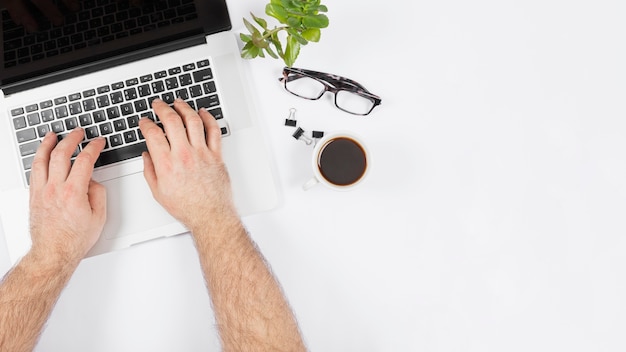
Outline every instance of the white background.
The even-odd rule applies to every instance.
[[[321,43],[305,46],[295,66],[343,75],[360,82],[384,100],[369,117],[356,117],[338,111],[328,99],[310,103],[287,94],[278,83],[283,63],[270,59],[247,62],[257,91],[259,112],[271,143],[284,200],[279,209],[243,219],[271,265],[295,311],[311,351],[626,351],[626,138],[626,24],[623,0],[507,0],[388,2],[348,0],[326,0],[332,25],[323,31]],[[219,351],[210,303],[190,236],[184,235],[84,260],[59,300],[37,351]],[[345,194],[318,187],[306,192],[300,186],[310,178],[310,147],[291,138],[292,129],[282,125],[290,107],[296,108],[299,125],[308,130],[351,130],[363,136],[374,160],[368,179],[362,186]],[[264,1],[228,1],[235,30],[242,29],[242,16],[263,15]]]

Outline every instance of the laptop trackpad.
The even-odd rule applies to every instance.
[[[107,191],[107,220],[102,235],[107,239],[111,239],[141,233],[173,223],[178,222],[161,207],[154,199],[142,173],[136,173],[130,175],[102,182]]]

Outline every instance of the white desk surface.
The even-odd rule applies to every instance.
[[[322,42],[305,47],[295,66],[343,75],[360,82],[383,98],[383,104],[367,117],[356,117],[337,111],[330,101],[307,102],[287,94],[277,82],[283,65],[277,60],[255,60],[248,63],[258,95],[258,105],[275,158],[285,203],[278,209],[243,219],[272,266],[294,308],[311,351],[622,351],[626,349],[626,150],[626,23],[623,18],[626,6],[622,0],[574,1],[561,0],[393,2],[326,0],[332,25],[322,33]],[[218,351],[218,345],[210,303],[189,235],[183,235],[84,260],[59,300],[37,351]],[[348,129],[363,136],[374,158],[368,181],[354,191],[342,194],[318,187],[305,193],[300,187],[309,177],[310,148],[290,137],[293,130],[282,125],[290,107],[296,107],[301,127],[326,131]],[[234,26],[241,30],[243,15],[263,13],[264,1],[228,1]]]

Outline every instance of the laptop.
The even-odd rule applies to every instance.
[[[38,31],[30,32],[15,24],[6,10],[2,10],[0,71],[0,164],[3,170],[0,174],[0,221],[11,263],[17,262],[30,248],[28,196],[28,184],[32,159],[43,136],[53,130],[60,138],[79,125],[85,130],[86,138],[75,154],[91,139],[101,136],[107,139],[107,146],[96,163],[93,179],[105,185],[107,191],[108,219],[101,237],[87,256],[109,252],[159,238],[186,233],[187,229],[173,218],[154,200],[144,179],[141,152],[148,149],[138,127],[138,119],[145,116],[161,123],[151,109],[151,101],[158,97],[171,104],[176,97],[181,97],[196,109],[204,107],[217,119],[222,131],[223,157],[230,174],[235,203],[241,216],[271,210],[278,205],[278,195],[272,157],[257,117],[246,69],[240,57],[235,34],[230,31],[231,23],[225,0],[80,0],[80,9],[69,10],[61,0],[54,2],[64,17],[63,25],[54,25],[35,7],[29,4],[31,13],[38,23]]]

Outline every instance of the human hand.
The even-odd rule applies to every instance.
[[[6,8],[14,22],[19,25],[23,25],[28,32],[35,32],[38,28],[38,24],[30,10],[30,6],[26,3],[28,0],[0,0],[0,8]],[[43,14],[50,20],[53,25],[58,26],[63,25],[64,16],[55,4],[50,0],[30,0],[38,9]],[[63,2],[67,8],[73,11],[78,11],[80,8],[79,0],[63,0]]]
[[[166,133],[152,121],[145,118],[141,119],[139,126],[145,138],[149,153],[144,153],[144,176],[156,200],[174,217],[192,231],[206,228],[208,224],[224,217],[237,215],[232,196],[229,177],[221,153],[221,132],[217,122],[210,113],[203,109],[197,112],[181,99],[174,101],[174,109],[158,98],[151,105],[163,124]]]
[[[92,141],[78,154],[72,166],[70,158],[85,135],[82,129],[75,129],[57,144],[57,136],[51,132],[45,136],[35,155],[32,166],[30,182],[30,227],[32,242],[32,250],[51,258],[77,262],[81,260],[93,246],[102,232],[106,217],[106,194],[104,186],[91,180],[94,164],[105,145],[104,139],[99,138]]]

